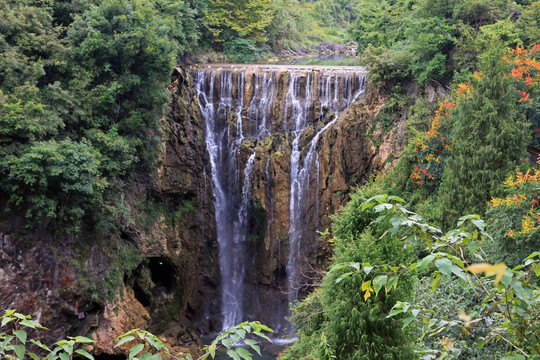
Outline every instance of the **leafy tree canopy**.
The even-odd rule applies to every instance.
[[[220,42],[225,40],[229,37],[238,35],[247,39],[258,42],[266,40],[265,30],[272,20],[272,14],[270,8],[271,0],[209,0],[206,12],[206,25],[213,36],[215,41]]]

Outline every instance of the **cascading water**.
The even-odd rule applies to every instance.
[[[301,150],[298,146],[301,136],[305,129],[302,125],[307,123],[306,119],[297,119],[296,124],[301,126],[295,129],[296,138],[293,142],[293,149],[291,157],[290,188],[290,197],[289,256],[287,267],[289,278],[289,302],[296,300],[299,296],[304,294],[309,283],[302,271],[302,266],[305,262],[303,248],[305,244],[306,230],[305,218],[306,204],[310,189],[310,178],[314,164],[314,154],[318,162],[315,166],[317,185],[319,181],[319,171],[318,156],[315,152],[322,134],[339,119],[339,100],[339,77],[337,72],[334,76],[334,90],[333,99],[331,91],[332,75],[321,76],[319,86],[319,100],[321,104],[321,115],[324,108],[334,111],[334,118],[320,129],[311,140],[308,150],[301,161]],[[344,91],[347,96],[343,98],[346,108],[365,90],[364,78],[357,78],[359,85],[355,94]],[[306,102],[311,99],[311,85],[308,74],[308,79],[306,83]],[[345,84],[349,84],[353,79],[354,74],[346,74],[345,79]],[[307,109],[298,112],[298,117],[305,117],[307,113]],[[294,104],[297,100],[290,101]],[[293,95],[299,92],[292,92]],[[318,212],[318,204],[316,208]]]
[[[233,72],[222,72],[220,78],[220,87],[219,101],[216,109],[214,98],[216,74],[214,70],[210,75],[210,81],[208,86],[205,71],[197,72],[196,88],[200,109],[205,121],[205,139],[211,167],[212,191],[214,202],[217,235],[219,247],[222,294],[222,329],[226,329],[242,321],[243,317],[243,290],[245,273],[244,264],[244,252],[242,243],[245,239],[247,230],[246,217],[248,196],[246,190],[239,191],[238,187],[241,172],[238,165],[237,154],[243,138],[242,127],[238,125],[236,135],[230,134],[233,130],[228,120],[234,104],[233,95]],[[241,92],[236,103],[237,110],[243,108],[243,92]],[[249,180],[250,168],[246,168],[244,172],[244,182],[249,188]],[[244,80],[244,73],[237,76],[237,81],[242,84]],[[235,114],[241,121],[241,110]],[[239,194],[242,201],[238,203]]]
[[[246,256],[254,254],[245,238],[250,234],[253,183],[252,176],[257,166],[263,174],[265,194],[272,194],[270,183],[277,180],[271,177],[271,158],[260,158],[258,150],[261,144],[262,150],[270,143],[260,143],[269,137],[279,138],[279,148],[290,153],[289,165],[290,179],[288,246],[281,246],[281,240],[271,239],[279,242],[277,258],[288,255],[286,266],[289,292],[288,301],[292,301],[305,294],[300,287],[307,281],[303,274],[303,263],[306,256],[307,209],[314,206],[318,220],[318,204],[310,204],[310,192],[315,192],[318,200],[319,174],[319,158],[318,149],[321,137],[338,119],[338,114],[351,104],[365,88],[363,71],[314,71],[310,69],[289,70],[286,74],[277,70],[251,71],[232,69],[200,70],[196,72],[195,84],[199,107],[204,121],[204,136],[210,164],[212,191],[214,205],[221,277],[221,309],[223,330],[246,320],[256,320],[260,318],[249,305],[258,299],[245,299],[251,288],[246,275],[254,271],[255,262]],[[269,199],[267,215],[275,216],[275,199]],[[281,322],[272,326],[279,328],[285,325]],[[280,88],[286,91],[285,96],[279,94]]]

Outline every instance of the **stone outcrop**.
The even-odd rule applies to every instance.
[[[301,162],[305,159],[312,144],[316,142],[314,156],[319,164],[308,167],[310,173],[307,193],[300,219],[305,232],[302,242],[302,283],[299,295],[308,291],[321,265],[320,259],[328,256],[331,249],[326,243],[320,243],[317,232],[329,227],[329,217],[347,202],[349,191],[363,183],[375,172],[382,169],[385,161],[392,153],[391,144],[399,134],[381,134],[376,138],[365,137],[368,132],[373,133],[374,120],[382,107],[376,94],[368,92],[358,101],[349,106],[353,94],[359,91],[363,81],[362,69],[338,67],[307,68],[300,66],[280,66],[213,65],[177,70],[172,88],[174,94],[173,115],[167,122],[170,131],[161,176],[161,190],[177,197],[184,193],[190,193],[197,208],[195,218],[206,220],[197,226],[207,227],[197,243],[205,242],[206,250],[200,250],[194,261],[203,261],[200,256],[210,256],[213,261],[206,261],[205,267],[190,275],[199,285],[186,285],[195,290],[190,307],[203,328],[216,329],[220,320],[219,270],[212,188],[210,163],[204,141],[205,119],[201,111],[208,101],[214,101],[214,110],[224,124],[224,134],[234,141],[242,133],[241,146],[237,152],[238,170],[243,171],[251,155],[255,156],[250,178],[249,198],[251,202],[248,241],[244,250],[250,263],[246,270],[247,281],[244,297],[251,300],[245,307],[246,315],[279,328],[290,297],[289,275],[291,203],[291,157],[294,150],[293,143],[297,135]],[[295,127],[299,109],[306,112],[304,128]],[[238,186],[246,182],[242,172]],[[196,192],[193,186],[186,188],[186,184],[199,184]],[[297,103],[298,109],[292,109],[291,103]],[[387,149],[383,155],[378,152],[380,148]],[[335,112],[339,112],[339,118],[335,119]],[[197,303],[196,296],[204,300]],[[205,92],[205,97],[196,95]]]
[[[107,305],[99,316],[99,324],[96,330],[92,335],[94,342],[92,352],[98,356],[102,353],[109,354],[123,354],[128,353],[133,344],[128,343],[115,348],[115,346],[118,341],[118,337],[133,329],[147,329],[150,317],[148,312],[135,297],[133,289],[122,289],[123,296],[114,302]]]

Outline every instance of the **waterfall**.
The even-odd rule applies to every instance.
[[[287,273],[288,301],[293,301],[307,292],[301,287],[309,282],[303,273],[308,252],[307,234],[319,221],[319,203],[319,187],[320,178],[319,147],[323,134],[339,120],[339,114],[355,100],[365,87],[363,70],[322,69],[317,71],[307,68],[282,70],[275,68],[253,71],[219,66],[214,69],[197,70],[193,77],[199,108],[204,121],[204,139],[208,155],[212,195],[214,208],[221,278],[221,305],[222,331],[243,321],[260,319],[260,311],[270,311],[263,306],[252,306],[261,300],[253,291],[255,287],[247,280],[254,281],[257,265],[254,260],[254,244],[246,241],[254,218],[252,210],[254,186],[259,186],[269,198],[272,194],[271,182],[277,181],[271,177],[272,165],[269,150],[282,154],[290,151],[289,166],[290,193],[288,206],[289,214],[288,244],[282,244],[275,231],[266,235],[273,242],[278,242],[275,257],[281,262],[285,256],[281,278]],[[277,213],[277,202],[271,197],[266,204],[266,215],[272,220]],[[256,184],[252,176],[262,171]],[[281,320],[278,324],[269,324],[282,329],[284,324]],[[316,224],[306,224],[310,219],[316,219]],[[272,149],[268,147],[274,142],[278,145]],[[269,142],[261,142],[268,137],[273,137]],[[286,91],[284,96],[278,91]]]
[[[303,250],[306,244],[306,201],[309,196],[310,186],[310,178],[314,164],[314,157],[321,135],[339,119],[339,103],[338,99],[339,83],[339,78],[336,72],[334,83],[334,96],[332,100],[331,87],[332,75],[320,79],[319,95],[321,104],[321,113],[324,107],[330,108],[334,113],[334,118],[318,131],[312,139],[308,150],[301,161],[301,150],[298,146],[301,136],[306,128],[295,128],[296,137],[293,143],[293,149],[291,157],[290,185],[289,242],[289,258],[287,266],[287,270],[289,277],[289,302],[296,300],[307,291],[306,286],[310,285],[306,275],[301,272],[307,256]],[[348,97],[344,99],[347,106],[355,100],[365,89],[363,81],[359,79],[360,85],[355,95],[351,92]],[[306,105],[308,98],[310,101],[311,85],[309,75],[306,84]],[[318,191],[319,173],[318,154],[315,167],[317,188],[313,190]],[[306,124],[306,119],[297,119],[296,124]],[[346,82],[352,81],[352,74],[346,74]],[[306,116],[307,111],[298,112],[298,117]]]
[[[241,120],[241,112],[243,100],[243,86],[239,88],[237,107],[237,133],[234,137],[228,119],[234,103],[233,96],[233,72],[222,72],[220,78],[220,91],[217,111],[214,99],[216,72],[211,71],[209,85],[207,84],[205,71],[201,70],[197,72],[196,85],[197,96],[199,100],[199,106],[205,122],[205,142],[210,161],[213,199],[214,203],[221,278],[222,296],[222,329],[225,330],[241,322],[243,318],[243,292],[245,273],[245,252],[243,248],[243,242],[247,234],[247,227],[246,216],[249,198],[248,193],[250,185],[249,179],[254,161],[254,152],[243,172],[244,176],[244,185],[241,192],[238,187],[241,172],[238,165],[237,156],[243,138]],[[240,74],[237,80],[241,85],[245,76]],[[241,200],[238,204],[239,194]]]

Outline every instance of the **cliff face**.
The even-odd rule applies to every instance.
[[[316,279],[321,266],[321,259],[327,259],[331,251],[325,242],[320,240],[317,232],[329,228],[329,217],[345,204],[352,188],[363,183],[375,172],[381,169],[390,152],[381,156],[378,149],[386,147],[399,136],[399,127],[381,137],[366,137],[367,132],[373,133],[374,120],[382,106],[381,98],[365,88],[365,72],[357,68],[314,68],[249,66],[243,67],[213,66],[208,68],[177,69],[171,89],[174,95],[172,117],[165,122],[170,130],[160,176],[161,191],[171,197],[180,199],[190,196],[195,207],[191,218],[198,235],[183,234],[186,244],[191,244],[193,256],[185,262],[189,280],[185,292],[190,294],[188,304],[201,327],[216,330],[228,317],[231,322],[243,318],[260,320],[279,329],[287,325],[283,320],[289,302],[306,294]]]

